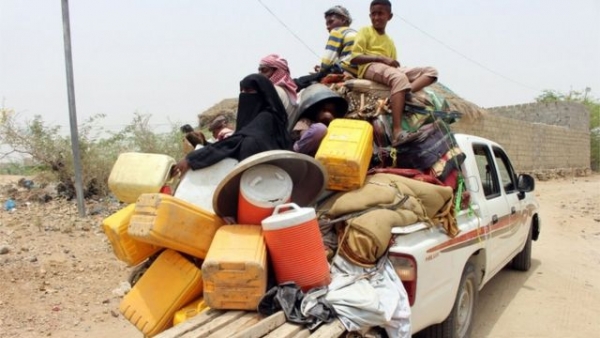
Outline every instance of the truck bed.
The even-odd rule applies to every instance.
[[[155,336],[155,338],[198,338],[202,337],[255,338],[263,337],[274,338],[302,338],[306,337],[319,338],[336,338],[344,335],[345,329],[339,320],[334,320],[333,322],[321,325],[317,330],[312,333],[305,328],[297,324],[287,323],[284,313],[281,311],[267,317],[261,315],[256,312],[242,311],[227,311],[210,309]]]

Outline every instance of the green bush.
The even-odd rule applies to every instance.
[[[20,162],[8,162],[0,164],[0,175],[11,175],[28,176],[32,176],[44,171],[47,168],[41,167],[43,166],[30,165]]]
[[[150,116],[136,113],[130,124],[120,131],[115,133],[108,132],[101,127],[105,115],[97,115],[85,121],[78,129],[84,193],[86,197],[95,196],[106,196],[109,192],[107,181],[113,165],[120,153],[129,152],[160,153],[171,156],[177,160],[183,157],[182,138],[178,125],[173,124],[167,133],[155,133],[149,125]],[[52,126],[45,123],[40,116],[36,116],[30,121],[19,123],[17,114],[7,109],[0,109],[0,142],[12,149],[8,152],[23,154],[31,164],[27,167],[21,164],[4,165],[5,170],[9,170],[16,174],[19,167],[23,170],[20,174],[31,174],[27,168],[35,168],[36,172],[45,172],[39,179],[59,181],[59,192],[69,198],[74,197],[74,166],[70,135],[64,133],[59,126]]]

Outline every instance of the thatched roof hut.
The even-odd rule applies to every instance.
[[[456,111],[463,114],[461,120],[468,122],[469,121],[473,121],[478,119],[487,113],[487,111],[473,103],[460,97],[447,87],[438,82],[426,88],[431,90],[439,97],[445,99],[448,104],[450,111]],[[238,98],[229,98],[221,101],[198,115],[200,129],[208,126],[213,119],[219,115],[224,114],[228,119],[230,121],[234,122],[235,120],[238,103]]]
[[[426,88],[431,89],[436,95],[445,99],[448,104],[451,111],[457,111],[463,114],[462,120],[469,121],[473,121],[478,119],[487,113],[487,111],[473,103],[464,99],[460,97],[447,87],[439,82],[431,85]]]
[[[209,108],[205,111],[199,114],[198,115],[199,127],[202,129],[206,128],[213,120],[215,118],[220,115],[225,115],[230,122],[235,122],[236,114],[238,103],[238,98],[228,98],[230,99],[225,99]]]

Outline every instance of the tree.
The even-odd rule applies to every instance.
[[[535,100],[542,103],[559,101],[568,102],[577,102],[583,104],[588,110],[590,114],[590,147],[591,151],[590,166],[593,171],[600,171],[600,100],[591,96],[590,94],[591,88],[587,87],[582,91],[576,91],[572,90],[566,94],[551,90],[544,90]]]

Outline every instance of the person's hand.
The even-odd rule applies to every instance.
[[[392,67],[400,67],[400,63],[396,60],[388,57],[382,56],[379,57],[379,62],[380,62]]]
[[[178,175],[182,176],[183,175],[190,169],[189,162],[185,158],[181,160],[174,166],[173,173],[173,175]]]

